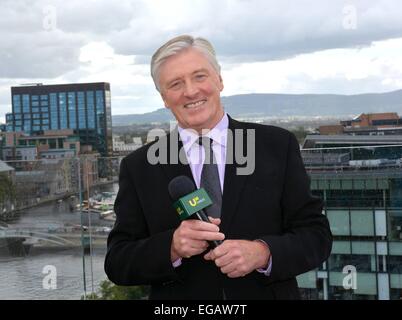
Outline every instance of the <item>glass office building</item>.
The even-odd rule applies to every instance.
[[[12,113],[6,114],[6,127],[7,131],[23,131],[30,134],[47,130],[72,129],[80,138],[81,145],[90,145],[103,156],[111,155],[112,151],[112,131],[111,108],[110,83],[101,82],[99,83],[64,84],[58,85],[46,85],[38,84],[26,86],[11,87],[12,101]]]
[[[310,148],[302,150],[303,159],[311,179],[311,192],[324,200],[324,213],[328,218],[334,238],[332,252],[328,260],[318,269],[299,276],[298,280],[304,299],[317,299],[398,300],[402,298],[402,136],[395,135],[386,137],[375,136],[307,136],[305,145]]]

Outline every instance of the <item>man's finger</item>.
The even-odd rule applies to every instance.
[[[220,268],[221,272],[225,274],[228,274],[236,272],[236,264],[234,263],[230,263]]]
[[[231,278],[236,278],[243,277],[247,274],[243,273],[238,272],[240,271],[234,270],[236,271],[227,274],[228,277]]]
[[[208,217],[211,223],[218,226],[221,222],[221,219],[219,218]]]
[[[207,260],[212,260],[212,250],[211,250],[206,254],[204,255],[204,259]]]
[[[219,231],[219,227],[215,224],[197,220],[187,220],[188,222],[187,224],[189,228],[193,229],[194,230],[206,231],[217,232]]]
[[[224,234],[219,232],[201,231],[195,231],[190,234],[189,233],[189,238],[197,240],[211,240],[209,241],[218,240],[224,240],[225,236]]]
[[[225,254],[225,255],[218,257],[215,260],[215,264],[220,268],[225,266],[231,263],[233,259],[234,258],[231,258],[229,254]]]
[[[189,241],[189,246],[194,249],[198,250],[203,249],[205,250],[208,246],[208,243],[206,241],[202,240],[196,240],[192,239],[190,243]]]

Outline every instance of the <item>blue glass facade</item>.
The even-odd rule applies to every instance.
[[[69,128],[72,129],[77,129],[76,109],[75,93],[73,92],[69,92],[68,95],[68,106],[69,124]]]
[[[95,109],[94,96],[94,92],[92,91],[88,91],[86,92],[87,114],[88,128],[91,129],[95,129]]]
[[[71,129],[80,136],[80,141],[82,145],[92,145],[92,147],[103,155],[109,155],[112,151],[110,90],[109,83],[90,83],[86,84],[44,85],[12,87],[12,113],[6,115],[6,131],[23,131],[27,133],[32,133],[36,131],[67,129]]]
[[[57,95],[56,93],[52,93],[48,96],[50,96],[50,125],[51,129],[55,130],[60,129],[59,124],[58,117],[59,119],[58,108],[58,104]]]
[[[77,102],[78,118],[79,124],[78,122],[78,127],[79,129],[83,129],[87,128],[87,118],[85,104],[85,92],[81,92],[83,91],[77,93]]]

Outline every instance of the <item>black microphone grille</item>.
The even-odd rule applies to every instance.
[[[170,196],[171,197],[173,201],[175,201],[184,196],[196,190],[196,188],[193,182],[189,177],[182,175],[174,178],[169,182],[168,189]]]

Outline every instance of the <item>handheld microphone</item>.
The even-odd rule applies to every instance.
[[[190,217],[195,216],[199,220],[210,223],[207,215],[203,209],[211,205],[212,202],[204,188],[197,189],[192,181],[187,176],[181,175],[171,180],[168,186],[169,193],[174,202],[173,205],[179,215],[180,219],[184,220]],[[221,244],[222,240],[215,240],[211,241],[208,241],[209,245],[214,248]]]

